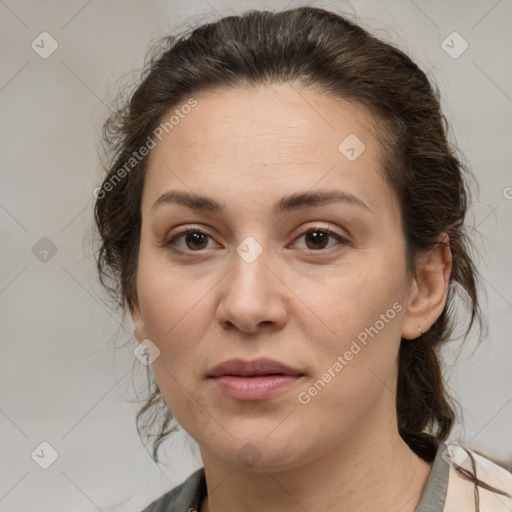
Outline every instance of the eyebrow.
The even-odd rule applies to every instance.
[[[275,203],[272,209],[274,214],[288,213],[292,211],[307,207],[312,207],[330,204],[334,202],[342,202],[359,207],[372,213],[372,211],[366,202],[351,193],[338,190],[331,191],[299,192],[283,197]],[[205,196],[183,191],[168,191],[161,195],[153,204],[150,209],[151,213],[159,206],[165,204],[177,204],[185,206],[191,209],[216,213],[222,213],[225,209],[224,205],[213,199]]]

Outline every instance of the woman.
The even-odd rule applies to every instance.
[[[457,444],[445,445],[456,417],[442,378],[439,350],[453,329],[453,302],[459,292],[469,303],[468,331],[480,319],[475,272],[464,229],[468,195],[466,171],[448,143],[437,94],[423,72],[408,57],[342,17],[321,9],[305,7],[277,13],[254,11],[199,27],[182,39],[168,38],[166,50],[152,59],[142,82],[128,102],[105,126],[106,139],[111,143],[112,161],[102,186],[96,191],[96,222],[103,241],[98,259],[99,275],[131,313],[137,337],[156,376],[155,389],[137,418],[163,413],[160,434],[154,445],[155,459],[161,442],[178,424],[198,443],[204,466],[179,486],[149,505],[144,512],[183,511],[365,510],[422,511],[511,510],[512,475],[483,456]]]

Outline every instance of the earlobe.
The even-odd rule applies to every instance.
[[[449,245],[449,236],[444,233],[438,237],[438,244],[417,260],[416,274],[411,284],[404,321],[402,328],[402,338],[411,340],[417,338],[429,330],[439,317],[444,309],[448,295],[450,275],[452,266],[452,257]]]
[[[139,343],[141,343],[148,338],[144,324],[140,312],[138,305],[134,305],[130,307],[130,311],[134,328],[134,333],[136,338]]]

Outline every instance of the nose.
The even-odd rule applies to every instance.
[[[217,310],[217,319],[222,328],[228,330],[237,329],[249,334],[254,334],[261,330],[280,330],[287,322],[290,291],[277,275],[278,271],[271,268],[272,264],[266,256],[265,250],[257,259],[249,263],[236,253],[234,257],[234,265],[222,281],[220,298]]]

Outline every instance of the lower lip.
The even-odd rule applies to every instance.
[[[251,377],[247,377],[226,375],[226,376],[213,378],[224,395],[231,399],[248,401],[253,400],[264,400],[272,397],[288,388],[298,381],[301,377],[300,376],[278,375],[268,375]]]

